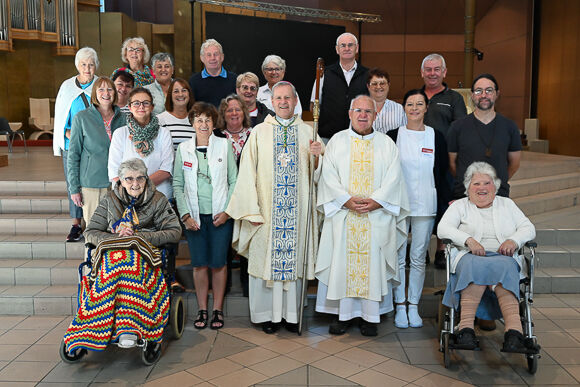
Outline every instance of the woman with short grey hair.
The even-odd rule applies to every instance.
[[[116,343],[123,348],[134,347],[142,340],[148,342],[144,349],[146,358],[154,358],[155,353],[159,351],[165,325],[169,317],[169,290],[163,272],[163,264],[159,248],[171,243],[177,243],[181,236],[181,225],[167,198],[156,189],[152,181],[148,178],[146,165],[141,159],[133,158],[122,162],[117,170],[120,178],[99,204],[86,230],[86,241],[96,246],[91,253],[91,271],[80,284],[79,308],[64,337],[65,350],[68,355],[80,349],[104,350],[109,342]],[[96,336],[93,318],[97,315],[101,318]]]
[[[284,78],[286,67],[286,63],[284,59],[277,55],[267,55],[262,64],[262,71],[267,83],[258,89],[258,93],[257,100],[265,105],[269,109],[274,112],[272,97],[273,93],[272,88],[275,84],[283,80]],[[296,114],[300,117],[302,113],[302,109],[299,97],[294,112]]]
[[[62,156],[65,179],[68,173],[68,153],[73,119],[76,114],[90,106],[91,95],[95,77],[95,73],[98,68],[99,62],[96,51],[92,48],[88,47],[84,47],[79,50],[75,57],[75,64],[78,74],[64,81],[61,85],[58,92],[55,103],[55,111],[53,141],[53,151],[55,156]],[[67,242],[79,241],[82,236],[82,231],[81,220],[83,216],[82,208],[77,206],[69,196],[69,213],[72,220],[72,227],[66,239]],[[70,196],[70,188],[67,180],[67,191]]]
[[[449,262],[450,276],[443,299],[443,304],[451,308],[461,308],[461,316],[455,337],[455,349],[476,349],[478,344],[474,329],[474,318],[493,320],[504,317],[504,341],[502,351],[533,354],[538,353],[539,347],[523,336],[522,327],[519,314],[520,277],[523,261],[518,251],[526,242],[535,238],[535,227],[511,199],[495,195],[500,186],[496,174],[492,166],[484,162],[475,162],[468,167],[464,183],[466,187],[468,197],[454,201],[444,214],[438,226],[438,238],[452,240]]]
[[[144,87],[151,91],[153,98],[154,107],[153,114],[157,115],[165,111],[165,102],[169,88],[173,79],[174,67],[174,62],[172,56],[168,53],[161,52],[154,55],[151,60],[151,64],[156,81]]]
[[[150,58],[150,52],[143,38],[141,37],[131,37],[124,40],[121,50],[121,60],[128,65],[127,66],[118,68],[111,74],[111,78],[113,78],[117,72],[122,70],[127,72],[134,77],[134,88],[142,87],[152,83],[155,79],[152,70],[147,65]]]
[[[492,180],[495,187],[495,193],[496,195],[501,185],[501,180],[497,176],[495,169],[489,164],[485,162],[473,162],[467,169],[464,176],[464,184],[466,196],[468,194],[468,190],[472,179],[475,174],[481,174],[488,175]]]

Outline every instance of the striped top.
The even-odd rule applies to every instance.
[[[195,133],[195,131],[190,123],[188,118],[180,119],[174,116],[168,111],[165,111],[157,115],[159,122],[160,127],[166,127],[170,131],[173,145],[175,152],[179,144],[192,138]]]
[[[393,101],[387,99],[384,104],[382,108],[378,113],[373,124],[373,128],[378,131],[386,134],[387,131],[391,130],[396,129],[407,124],[407,119],[402,105]]]

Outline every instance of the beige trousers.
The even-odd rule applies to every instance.
[[[89,223],[92,216],[99,204],[101,200],[111,188],[89,188],[81,187],[82,198],[83,204],[83,218],[87,227]]]

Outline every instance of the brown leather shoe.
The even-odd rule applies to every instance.
[[[481,330],[488,331],[492,331],[496,329],[496,324],[494,320],[488,320],[478,319],[478,325]]]

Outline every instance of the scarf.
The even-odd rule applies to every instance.
[[[152,115],[148,124],[143,127],[139,125],[130,113],[127,117],[127,125],[129,129],[130,135],[129,137],[133,143],[137,152],[143,156],[147,156],[152,153],[154,149],[153,140],[157,137],[159,129],[159,124],[156,116]]]
[[[135,204],[138,198],[132,198],[130,203],[125,210],[121,218],[112,225],[112,232],[117,233],[120,229],[125,228],[129,228],[133,229],[137,225],[139,224],[139,220],[135,208]]]

